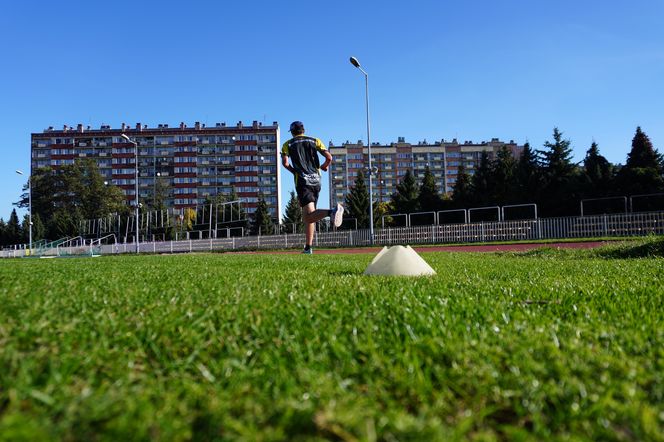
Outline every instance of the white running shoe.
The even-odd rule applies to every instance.
[[[331,217],[334,227],[338,227],[342,224],[343,220],[344,207],[340,204],[342,203],[337,203],[337,207],[333,210]]]

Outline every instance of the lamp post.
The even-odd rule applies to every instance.
[[[373,246],[374,240],[373,206],[373,189],[372,176],[374,171],[372,164],[370,132],[369,103],[368,76],[368,73],[362,69],[358,60],[354,57],[350,57],[350,63],[361,71],[365,77],[365,89],[366,111],[367,136],[368,156],[369,157],[368,164],[369,186],[369,206],[370,238],[370,242]]]
[[[134,145],[135,153],[135,210],[136,232],[136,253],[139,253],[139,197],[138,182],[139,178],[138,161],[138,151],[137,142],[133,141],[125,134],[121,134],[121,137],[130,143]]]
[[[29,203],[29,255],[32,255],[32,228],[33,224],[32,219],[32,215],[31,192],[31,176],[28,176],[28,181]],[[20,170],[16,170],[16,173],[20,175],[24,175],[22,171]]]

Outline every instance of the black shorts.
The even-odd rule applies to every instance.
[[[298,196],[299,204],[303,207],[312,202],[316,205],[318,200],[319,194],[321,189],[320,185],[313,186],[304,184],[296,184],[296,191]]]

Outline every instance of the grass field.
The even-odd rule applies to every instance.
[[[362,273],[373,255],[253,255],[211,254],[168,256],[124,256],[56,260],[18,259],[0,261],[0,440],[210,440],[576,440],[664,440],[664,326],[664,241],[649,240],[631,245],[616,245],[600,250],[540,250],[519,254],[421,253],[438,274],[430,278],[363,277]]]

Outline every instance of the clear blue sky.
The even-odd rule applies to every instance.
[[[350,55],[356,56],[370,75],[372,140],[388,143],[403,135],[409,141],[452,139],[480,141],[496,137],[541,148],[557,125],[572,142],[576,161],[580,161],[594,139],[611,163],[624,163],[636,128],[639,124],[660,151],[664,150],[664,9],[662,0],[622,2],[560,0],[556,2],[483,0],[470,2],[419,1],[265,1],[243,2],[211,1],[109,1],[4,1],[0,18],[0,113],[1,150],[3,154],[0,188],[0,217],[7,219],[25,181],[14,169],[29,170],[30,133],[67,124],[101,125],[177,123],[279,121],[284,139],[291,120],[304,120],[308,134],[337,143],[366,139],[363,76],[347,62]],[[284,196],[292,186],[286,174]]]

